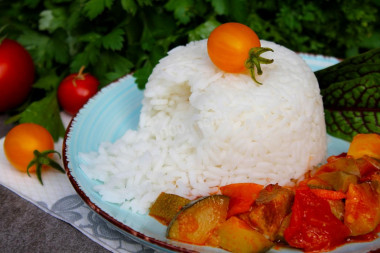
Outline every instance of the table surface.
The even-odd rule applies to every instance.
[[[93,241],[69,224],[50,215],[26,200],[22,198],[5,187],[0,185],[0,240],[1,247],[0,252],[92,252],[102,253],[110,252]],[[6,115],[0,113],[0,139],[9,131],[12,126],[4,123],[7,117]]]

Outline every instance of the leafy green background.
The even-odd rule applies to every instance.
[[[372,48],[380,47],[380,15],[377,10],[380,6],[380,0],[341,1],[335,0],[308,1],[304,0],[283,1],[277,0],[258,1],[242,0],[82,0],[36,0],[12,1],[0,0],[0,27],[6,26],[2,34],[21,43],[31,54],[36,66],[37,77],[30,97],[21,107],[7,113],[12,116],[10,121],[17,122],[33,121],[45,126],[56,139],[64,133],[62,123],[57,115],[60,109],[55,94],[60,81],[67,75],[78,71],[82,65],[86,66],[86,72],[90,72],[97,77],[102,87],[132,71],[140,88],[144,88],[145,83],[154,66],[171,48],[189,41],[207,38],[210,32],[219,24],[233,21],[246,24],[255,30],[261,39],[271,40],[298,52],[314,53],[344,58],[355,55]]]

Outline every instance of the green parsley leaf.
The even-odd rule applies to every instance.
[[[103,12],[105,8],[106,8],[110,9],[113,3],[113,0],[91,0],[86,3],[84,8],[88,17],[91,19],[93,19],[95,18]]]
[[[152,73],[153,67],[153,66],[150,62],[146,62],[144,66],[143,67],[138,69],[137,71],[133,73],[133,75],[136,79],[136,83],[137,83],[139,89],[145,89],[145,86],[151,73]]]
[[[174,16],[178,19],[180,23],[185,24],[189,23],[191,18],[195,15],[194,14],[192,10],[193,6],[193,1],[191,0],[184,0],[180,1],[174,0],[169,0],[167,4],[166,2],[165,8],[170,11],[174,11]]]
[[[102,87],[130,73],[133,66],[133,63],[126,58],[117,53],[112,52],[108,52],[101,55],[101,64],[98,64],[94,69],[94,73],[107,73],[103,75],[99,74],[97,76],[99,80],[101,88]]]
[[[39,4],[40,0],[25,0],[24,3],[28,6],[32,8],[34,8]]]
[[[25,123],[29,122],[38,124],[44,127],[51,133],[54,140],[57,141],[60,137],[64,135],[65,131],[60,115],[60,110],[56,96],[56,92],[49,92],[47,96],[42,99],[31,104],[20,114],[19,123]]]
[[[49,91],[53,90],[57,88],[62,78],[58,76],[57,75],[53,70],[52,72],[45,74],[47,75],[42,76],[33,84],[33,88],[43,89],[44,90]]]
[[[209,20],[208,20],[197,27],[193,30],[189,31],[189,40],[192,41],[200,40],[208,38],[209,34],[218,26],[221,24],[213,18]]]
[[[62,8],[54,8],[56,9],[45,10],[40,13],[39,28],[41,30],[46,30],[50,32],[51,33],[55,31],[56,29],[61,28],[65,28],[66,26],[67,20],[67,16],[65,10]]]
[[[138,7],[135,2],[134,0],[121,0],[121,4],[123,9],[129,13],[133,15],[135,15],[137,11]]]
[[[100,41],[96,41],[90,43],[86,45],[85,49],[80,53],[76,55],[70,65],[71,72],[78,72],[81,67],[84,66],[88,66],[93,64],[97,62],[100,56]]]
[[[211,0],[210,2],[214,9],[216,14],[220,15],[224,15],[228,13],[228,0]]]
[[[85,42],[89,42],[93,43],[98,41],[102,39],[102,35],[100,33],[94,32],[90,32],[88,33],[83,34],[79,36],[78,37],[78,41]]]
[[[119,28],[116,28],[106,35],[102,37],[102,43],[104,48],[107,49],[116,50],[120,50],[123,46],[124,39],[123,34],[124,36],[124,32],[123,30]]]

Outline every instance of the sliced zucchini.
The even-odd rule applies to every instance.
[[[222,224],[216,229],[214,233],[218,239],[217,240],[219,243],[219,247],[232,252],[251,253],[266,252],[275,244],[268,239],[261,233],[253,229],[242,220],[233,215],[232,217]]]
[[[347,192],[348,188],[350,184],[357,184],[358,180],[358,177],[354,175],[346,173],[347,172],[341,171],[335,171],[331,172],[328,172],[317,175],[317,177],[324,181],[332,186],[335,191],[338,191]]]
[[[167,229],[167,238],[188,243],[200,245],[204,245],[204,244],[210,236],[213,230],[220,224],[226,220],[229,203],[229,197],[222,195],[212,195],[210,196],[204,197],[194,201],[183,207],[180,211],[170,223]]]
[[[170,222],[180,210],[181,208],[190,202],[190,200],[174,194],[170,194],[162,192],[158,197],[151,207],[150,210],[149,215],[151,216],[161,223],[167,226]]]

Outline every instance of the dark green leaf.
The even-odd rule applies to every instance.
[[[40,125],[46,128],[51,134],[54,140],[56,141],[65,134],[65,130],[60,115],[60,111],[56,95],[56,92],[50,92],[47,96],[42,99],[31,104],[20,114],[20,123],[32,122]]]
[[[372,73],[360,78],[334,83],[327,88],[322,90],[322,94],[324,103],[327,132],[330,134],[346,140],[351,141],[354,135],[358,133],[380,133],[380,87],[379,83],[380,77],[380,73]]]
[[[360,47],[369,48],[380,48],[380,31],[376,32],[375,32],[371,35],[365,40],[360,43]]]
[[[174,12],[175,17],[179,22],[183,24],[187,24],[193,16],[194,14],[192,11],[193,6],[194,2],[193,0],[180,0],[182,1],[174,0],[169,0],[167,4],[166,2],[165,8],[170,11]]]
[[[71,31],[78,27],[77,26],[83,22],[84,18],[80,8],[79,8],[76,6],[74,1],[74,6],[72,7],[70,6],[67,8],[69,13],[70,13],[67,18],[67,30],[70,31]],[[71,39],[73,38],[68,37]]]
[[[40,0],[25,0],[24,3],[28,6],[32,8],[35,8],[40,2]]]
[[[149,62],[147,62],[144,66],[136,71],[133,75],[136,79],[136,83],[137,83],[139,89],[145,89],[145,85],[147,82],[149,77],[152,72],[153,68],[152,64]]]
[[[102,35],[98,33],[94,32],[91,32],[83,34],[79,36],[78,37],[78,41],[85,42],[91,42],[93,43],[102,39]]]
[[[97,41],[92,43],[88,43],[83,52],[80,53],[75,56],[74,59],[70,65],[71,72],[76,73],[74,72],[78,72],[82,65],[83,66],[88,66],[95,63],[99,60],[100,54],[100,41]]]
[[[40,77],[33,85],[34,88],[45,89],[43,90],[49,91],[53,90],[57,88],[62,78],[58,76],[57,76],[55,72],[50,72],[52,73],[46,73],[47,75]]]
[[[134,0],[121,0],[121,4],[124,10],[133,15],[135,15],[138,7],[135,2]]]
[[[85,9],[86,12],[88,17],[91,19],[93,19],[103,12],[105,8],[111,8],[112,4],[113,4],[113,0],[89,0],[85,5],[84,9]]]
[[[46,52],[49,56],[49,59],[54,59],[57,63],[66,64],[69,62],[69,56],[70,58],[69,52],[69,48],[67,42],[65,41],[66,35],[64,31],[60,29],[60,30],[55,31],[48,43],[47,45]]]
[[[151,2],[154,0],[137,0],[138,4],[141,6],[150,6],[154,3]]]
[[[103,47],[106,49],[116,50],[120,50],[123,46],[124,39],[123,34],[124,36],[124,32],[123,30],[119,28],[115,28],[115,29],[111,31],[111,32],[104,36],[102,38]]]
[[[57,8],[53,9],[45,10],[40,13],[39,28],[41,30],[46,30],[50,32],[51,33],[55,31],[56,29],[61,28],[65,28],[67,24],[67,15],[64,9],[62,8]]]
[[[189,41],[193,41],[198,40],[207,39],[209,35],[216,27],[220,25],[220,23],[214,19],[210,19],[205,22],[197,27],[193,30],[189,31]]]
[[[233,19],[235,21],[243,23],[246,23],[249,11],[248,2],[244,0],[231,0],[227,1],[229,2],[228,9],[229,7],[229,14]]]
[[[45,59],[46,59],[46,55],[45,48],[46,48],[50,38],[48,36],[40,34],[37,32],[29,30],[27,30],[23,32],[19,38],[20,43],[24,45],[26,48],[31,54],[34,61],[36,65],[40,64],[44,65]]]
[[[366,108],[369,109],[380,109],[380,87],[379,83],[380,77],[380,72],[378,73],[371,73],[356,79],[349,80],[333,83],[326,89],[321,90],[325,107],[333,107],[345,109],[351,108],[352,109],[362,110]]]
[[[63,3],[74,2],[72,0],[50,0],[54,3]]]
[[[102,61],[101,59],[102,64],[98,64],[94,69],[94,73],[107,73],[104,75],[96,75],[99,79],[101,86],[102,87],[130,73],[133,66],[132,62],[131,62],[126,58],[117,53],[106,53],[101,56]]]
[[[52,66],[54,59],[59,63],[67,63],[69,59],[69,50],[64,40],[64,35],[61,30],[57,30],[51,37],[44,35],[31,31],[26,31],[21,35],[19,40],[26,48],[30,53],[33,59],[36,66],[44,71],[49,70]]]
[[[331,135],[348,141],[352,141],[353,136],[359,133],[380,133],[380,128],[379,124],[380,120],[380,111],[348,111],[325,109],[326,126],[327,132]]]
[[[214,9],[216,14],[220,15],[224,15],[228,14],[228,9],[229,5],[228,0],[210,0],[211,4],[212,5]]]
[[[133,66],[132,62],[130,62],[127,58],[123,57],[120,55],[115,53],[110,55],[109,61],[112,62],[116,63],[113,69],[116,73],[120,73],[120,74],[124,75],[130,72]]]
[[[343,61],[339,63],[324,69],[315,72],[317,78],[319,82],[320,87],[323,89],[327,87],[331,84],[336,82],[358,78],[366,75],[370,73],[380,73],[380,48],[376,49],[370,50],[364,53],[351,58],[348,58]]]

